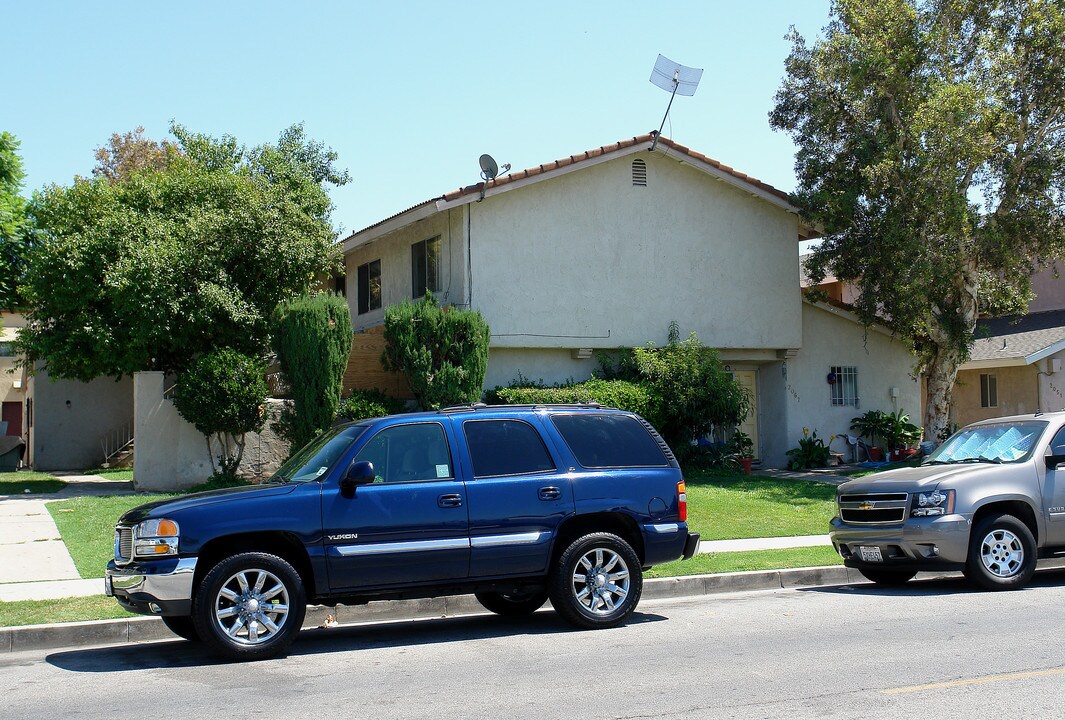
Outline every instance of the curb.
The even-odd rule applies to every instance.
[[[866,581],[856,571],[840,566],[818,567],[645,579],[641,600],[652,600],[691,597],[723,593],[819,586],[834,586]],[[106,620],[0,628],[0,653],[97,645],[134,643],[177,639],[157,617],[134,617],[128,619]],[[339,625],[408,620],[431,619],[487,613],[472,594],[423,599],[374,602],[358,606],[308,606],[304,629],[317,628],[326,622],[327,616],[332,615]]]

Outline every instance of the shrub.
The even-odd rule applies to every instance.
[[[651,407],[651,396],[648,388],[641,384],[622,380],[606,380],[594,378],[585,382],[571,385],[547,387],[543,386],[496,388],[488,393],[488,400],[492,403],[515,404],[539,404],[597,402],[603,405],[646,415]]]
[[[685,341],[680,341],[678,325],[672,322],[669,331],[669,342],[665,347],[657,348],[652,343],[633,350],[633,360],[641,378],[651,391],[652,405],[649,419],[670,445],[676,448],[689,444],[692,440],[709,434],[714,428],[729,429],[739,424],[748,414],[750,399],[745,391],[724,368],[716,351],[703,346],[693,331]]]
[[[384,336],[387,344],[381,361],[386,369],[403,372],[407,377],[412,391],[420,405],[427,410],[443,406],[474,402],[480,399],[488,361],[490,334],[489,327],[479,312],[440,307],[432,293],[427,293],[419,303],[406,302],[389,307],[386,312]]]
[[[817,434],[816,430],[812,431],[804,427],[802,436],[799,440],[799,446],[786,452],[789,459],[789,469],[798,470],[810,468],[817,468],[826,466],[830,457],[830,449]],[[835,439],[834,434],[829,440]]]
[[[173,399],[179,414],[204,434],[212,464],[216,476],[234,477],[242,458],[246,433],[261,430],[264,424],[265,410],[264,405],[268,392],[265,376],[265,363],[230,349],[225,348],[209,352],[194,360],[188,369],[178,378]],[[218,446],[217,465],[212,436]]]
[[[337,413],[337,417],[352,420],[358,420],[385,416],[403,412],[406,408],[405,401],[390,397],[381,391],[376,389],[370,390],[356,390],[347,398],[341,401]]]
[[[351,348],[352,331],[349,308],[345,299],[332,293],[302,296],[279,305],[273,315],[273,346],[279,360],[282,374],[293,398],[293,410],[285,413],[277,425],[279,430],[291,443],[294,449],[300,448],[333,423],[338,410],[343,379]]]

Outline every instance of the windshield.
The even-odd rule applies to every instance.
[[[1027,421],[1021,422],[981,425],[964,428],[950,438],[930,455],[924,464],[961,463],[966,462],[1014,462],[1026,459],[1047,425],[1045,421]]]
[[[270,482],[308,482],[316,480],[325,474],[339,458],[366,429],[359,424],[334,428],[317,437],[287,460],[270,479]]]

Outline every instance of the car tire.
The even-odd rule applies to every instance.
[[[916,575],[916,571],[888,568],[858,568],[858,572],[872,582],[880,586],[889,587],[896,587],[904,585]]]
[[[303,583],[297,571],[283,558],[268,553],[248,552],[223,559],[205,575],[194,598],[192,616],[196,631],[207,645],[217,654],[228,659],[241,660],[259,659],[280,655],[285,651],[301,628],[306,610],[306,597]]]
[[[580,537],[567,546],[558,559],[551,574],[548,590],[552,604],[560,616],[574,626],[585,629],[596,629],[614,627],[626,621],[635,610],[642,592],[642,571],[640,559],[630,545],[622,538],[612,533],[598,532]]]
[[[201,638],[196,630],[193,620],[190,616],[162,616],[161,618],[165,626],[173,633],[186,640],[194,642],[200,642]]]
[[[529,590],[506,593],[490,591],[476,592],[475,596],[479,603],[486,609],[495,614],[512,617],[530,615],[542,607],[548,598],[548,591],[542,587]]]
[[[964,574],[971,583],[984,590],[1008,590],[1019,589],[1028,583],[1034,572],[1037,558],[1034,538],[1030,529],[1016,517],[1006,514],[997,514],[986,517],[974,526],[970,536],[969,549]]]

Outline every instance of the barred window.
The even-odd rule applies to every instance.
[[[832,366],[829,377],[831,392],[831,405],[836,406],[857,406],[859,398],[858,389],[857,368],[852,366]]]

